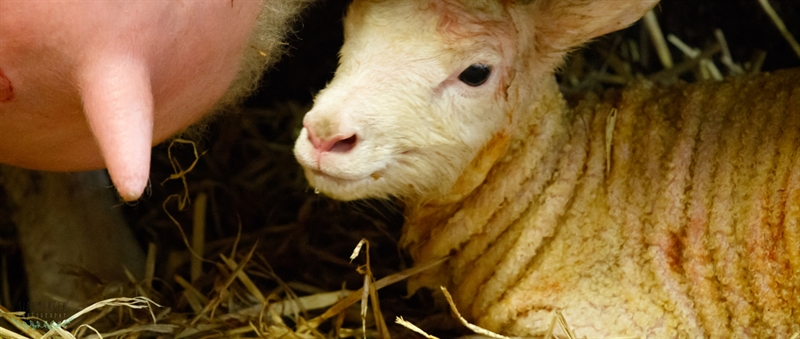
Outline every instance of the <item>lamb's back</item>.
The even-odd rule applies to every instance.
[[[485,255],[474,267],[504,267],[516,259],[519,274],[505,275],[499,269],[468,285],[477,286],[472,309],[479,323],[511,333],[530,334],[547,327],[554,310],[561,310],[580,335],[641,335],[707,337],[789,337],[800,329],[800,259],[800,69],[733,78],[725,81],[661,86],[644,82],[585,101],[573,110],[569,144],[561,159],[586,159],[582,167],[564,162],[548,185],[566,188],[557,195],[543,194],[488,247],[487,254],[505,248],[492,264]],[[555,210],[552,202],[569,196],[569,201]],[[549,225],[542,220],[557,220],[557,224]],[[522,255],[520,248],[534,249]]]
[[[753,334],[787,336],[798,331],[800,304],[800,228],[800,138],[800,69],[769,74],[735,77],[723,82],[704,82],[687,85],[665,86],[643,83],[631,87],[584,112],[586,118],[593,115],[594,127],[591,139],[604,139],[603,148],[595,147],[589,154],[589,166],[601,163],[590,159],[602,151],[606,160],[601,164],[608,176],[595,194],[605,196],[607,212],[624,240],[617,261],[625,271],[641,265],[648,285],[654,282],[666,298],[662,305],[693,328],[698,323],[709,336],[743,336]]]

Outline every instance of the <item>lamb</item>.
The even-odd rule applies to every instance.
[[[800,274],[800,202],[800,69],[743,77],[722,82],[662,87],[646,82],[601,97],[590,98],[570,110],[559,92],[553,73],[567,51],[592,38],[625,27],[651,9],[658,0],[602,1],[569,0],[505,1],[363,1],[354,1],[345,20],[345,40],[338,69],[332,82],[316,97],[314,106],[307,114],[294,150],[310,184],[322,193],[341,200],[396,197],[406,205],[402,243],[418,264],[449,255],[447,263],[408,282],[410,288],[447,286],[461,312],[484,328],[517,337],[544,334],[556,311],[560,311],[578,336],[733,337],[788,337],[800,331]]]

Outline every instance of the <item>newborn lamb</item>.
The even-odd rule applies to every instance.
[[[501,1],[354,1],[345,20],[345,43],[334,80],[317,96],[314,107],[307,115],[295,151],[311,185],[326,194],[341,200],[396,196],[407,205],[403,242],[417,263],[451,255],[447,263],[412,280],[410,288],[446,286],[453,294],[459,310],[480,326],[509,335],[530,336],[545,333],[556,311],[561,311],[577,336],[720,337],[789,337],[800,329],[800,203],[800,70],[731,79],[725,82],[661,87],[645,82],[601,98],[591,98],[570,110],[559,92],[553,74],[567,51],[590,39],[632,24],[658,2],[654,0],[605,1],[567,0]]]

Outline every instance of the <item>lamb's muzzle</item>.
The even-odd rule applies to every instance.
[[[347,16],[341,64],[333,81],[317,98],[305,126],[335,126],[330,135],[353,133],[359,140],[349,152],[317,152],[304,129],[295,150],[312,186],[339,199],[397,196],[407,203],[403,241],[416,261],[421,262],[451,254],[448,264],[413,280],[410,287],[445,285],[453,292],[459,309],[480,325],[511,335],[531,336],[546,331],[555,310],[561,310],[578,336],[788,337],[800,329],[800,228],[800,70],[733,79],[726,82],[660,87],[645,82],[602,98],[589,98],[574,110],[567,109],[552,75],[565,51],[590,38],[627,26],[652,7],[656,1],[585,1],[539,0],[527,5],[495,2],[355,1]],[[478,63],[491,69],[483,80],[461,74]]]

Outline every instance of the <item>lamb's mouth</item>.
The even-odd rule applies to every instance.
[[[376,181],[382,178],[384,174],[384,170],[379,170],[372,173],[368,175],[362,177],[350,178],[344,178],[332,175],[320,170],[316,169],[310,169],[313,175],[319,177],[332,181],[338,184],[348,184],[366,180],[369,179]]]

